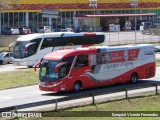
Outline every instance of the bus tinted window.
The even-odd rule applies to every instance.
[[[77,69],[84,66],[88,66],[88,55],[78,55],[75,63],[75,69]]]
[[[75,45],[79,45],[92,44],[96,44],[103,43],[104,41],[104,35],[97,35],[95,36],[78,36],[64,37],[60,37],[48,38],[44,38],[41,48],[42,49],[49,47],[60,46],[66,46],[70,44]]]
[[[56,38],[55,43],[54,41],[54,46],[65,46],[69,44],[70,43],[72,43],[74,45],[80,45],[84,44],[82,45],[87,44],[98,44],[104,42],[104,36],[102,35],[97,35],[95,36],[80,36],[66,37],[62,37],[64,38],[60,37]]]
[[[53,47],[53,45],[54,39],[52,38],[44,38],[41,48],[42,49],[49,47]]]

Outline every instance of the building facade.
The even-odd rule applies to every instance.
[[[160,22],[160,17],[159,19],[160,13],[160,1],[158,0],[138,0],[138,2],[137,6],[132,6],[131,4],[131,0],[114,0],[110,1],[106,0],[97,0],[96,5],[97,6],[91,6],[90,4],[90,0],[59,0],[61,1],[55,0],[19,0],[15,3],[11,5],[14,7],[10,10],[1,10],[0,15],[0,33],[2,32],[5,27],[22,27],[27,26],[31,27],[33,33],[34,31],[35,33],[37,27],[44,26],[52,26],[53,30],[56,31],[58,27],[62,28],[72,27],[75,29],[81,25],[87,24],[86,26],[90,28],[94,26],[96,20],[96,29],[100,26],[105,26],[105,24],[115,23],[119,24],[119,23],[122,19],[127,20],[129,19],[134,20],[136,19],[132,16],[131,18],[130,16],[126,17],[109,17],[90,17],[86,18],[82,17],[74,17],[78,14],[121,14],[150,13],[155,13],[155,16],[145,16],[141,17],[141,16],[137,17],[137,20],[145,20],[155,22]],[[43,17],[42,16],[42,10],[58,10],[59,12],[58,17],[53,18]]]

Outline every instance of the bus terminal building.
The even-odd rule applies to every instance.
[[[114,0],[110,1],[106,0],[62,0],[59,1],[55,0],[19,0],[11,5],[13,9],[7,10],[1,10],[0,15],[0,34],[5,27],[14,27],[18,28],[27,26],[31,28],[32,32],[36,32],[36,28],[43,26],[51,26],[53,31],[57,31],[57,29],[73,28],[75,32],[78,28],[83,31],[92,31],[93,29],[96,31],[109,31],[111,25],[115,25],[119,26],[119,31],[122,31],[128,29],[127,26],[130,26],[130,29],[135,28],[134,26],[139,27],[141,21],[145,21],[158,24],[160,21],[160,0]],[[49,10],[53,11],[53,15],[48,15],[41,12],[44,10]],[[56,14],[54,15],[55,10]]]

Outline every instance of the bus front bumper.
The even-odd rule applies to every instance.
[[[59,85],[61,82],[60,83],[55,83],[55,84],[46,84],[47,83],[41,82],[39,83],[39,88],[41,91],[53,91],[53,92],[60,92],[64,90],[60,88],[60,85]],[[65,89],[64,89],[65,90]]]
[[[28,60],[27,59],[23,60],[20,60],[16,59],[18,60],[13,60],[13,64],[15,65],[22,66],[28,66]]]

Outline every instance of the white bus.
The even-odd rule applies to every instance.
[[[55,33],[48,33],[30,34],[19,37],[13,47],[13,55],[14,61],[13,59],[13,64],[18,65],[22,65],[30,67],[34,66],[37,62],[38,62],[47,54],[53,51],[65,49],[75,49],[80,47],[89,46],[94,44],[98,44],[103,43],[105,39],[105,35],[102,33],[82,33],[64,32],[59,32]]]

